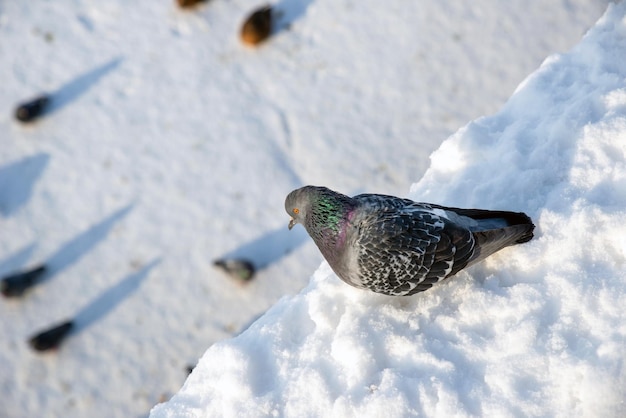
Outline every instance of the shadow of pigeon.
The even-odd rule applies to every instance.
[[[69,336],[82,331],[104,317],[112,311],[125,299],[131,294],[136,291],[151,271],[160,261],[157,259],[145,266],[140,270],[126,277],[105,291],[99,296],[79,311],[73,318],[59,322],[33,335],[28,341],[29,345],[36,351],[45,351],[58,348],[63,341]]]
[[[57,90],[50,94],[51,100],[46,113],[51,113],[56,112],[75,100],[87,91],[103,77],[118,67],[123,59],[118,57],[85,73],[62,86]]]
[[[44,153],[40,153],[22,159],[4,166],[0,168],[0,214],[7,216],[11,215],[28,202],[32,194],[34,186],[48,164],[50,157]]]
[[[262,269],[279,260],[304,243],[308,237],[304,230],[297,230],[289,231],[286,224],[285,226],[265,234],[243,245],[232,251],[225,254],[214,262],[215,265],[225,270],[234,277],[241,276],[240,271],[249,264],[253,275],[255,271]],[[226,269],[230,266],[234,266],[234,270],[232,273]],[[242,280],[250,280],[251,276]]]
[[[129,275],[105,291],[94,300],[82,309],[74,316],[75,328],[75,333],[83,330],[104,317],[114,309],[119,304],[131,294],[135,292],[153,269],[160,263],[160,259],[156,259],[151,262],[136,272]]]
[[[115,224],[125,216],[132,208],[132,206],[127,206],[117,211],[68,242],[58,250],[44,263],[33,269],[18,271],[10,275],[4,277],[0,283],[0,288],[3,294],[8,297],[18,297],[31,287],[48,279],[75,263],[100,242],[105,239],[108,234]]]
[[[116,58],[72,80],[53,92],[41,94],[36,97],[18,104],[15,113],[16,119],[23,123],[28,124],[32,123],[42,117],[55,112],[63,108],[83,94],[104,76],[116,68],[122,60],[121,58]]]
[[[114,226],[117,223],[129,213],[132,208],[132,204],[115,212],[66,243],[49,258],[45,264],[48,266],[50,276],[58,273],[76,262],[95,247],[99,242],[103,241]]]
[[[314,0],[282,0],[273,6],[276,11],[276,23],[274,29],[274,33],[277,33],[289,29],[292,24],[297,20],[301,18],[305,15],[307,9]]]
[[[0,262],[0,275],[4,276],[8,272],[18,270],[22,266],[26,264],[31,257],[37,245],[33,243],[24,247],[4,260]]]

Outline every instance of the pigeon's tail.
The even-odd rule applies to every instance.
[[[530,217],[523,213],[503,211],[495,211],[475,209],[468,209],[446,208],[446,212],[449,216],[453,212],[456,222],[463,224],[472,231],[475,241],[474,252],[467,265],[473,264],[508,246],[524,243],[530,241],[533,237],[534,225]]]
[[[473,255],[468,264],[473,264],[508,246],[528,242],[533,238],[534,225],[531,219],[525,213],[505,212],[492,212],[479,210],[469,216],[476,221],[476,226],[471,228],[475,241],[475,250]],[[494,225],[494,223],[500,223],[500,226]]]

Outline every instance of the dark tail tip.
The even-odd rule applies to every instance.
[[[527,234],[516,240],[516,243],[519,244],[525,243],[531,240],[534,236],[534,235],[531,228],[531,231]],[[533,227],[534,229],[534,224]]]
[[[519,221],[521,221],[516,224],[521,225],[525,225],[527,228],[524,234],[517,240],[516,239],[516,243],[521,244],[530,241],[534,237],[534,233],[533,233],[535,226],[532,221],[530,217],[524,213],[517,213]]]

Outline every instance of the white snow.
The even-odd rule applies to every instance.
[[[517,210],[529,213],[538,225],[536,237],[531,243],[510,248],[427,292],[406,298],[390,298],[351,288],[340,281],[324,262],[302,293],[282,299],[240,336],[210,346],[181,390],[170,401],[152,409],[152,418],[221,416],[230,417],[287,416],[291,417],[516,416],[611,417],[626,416],[625,390],[626,386],[626,314],[623,308],[626,286],[626,127],[626,2],[612,7],[579,44],[566,54],[554,55],[524,81],[498,114],[473,121],[453,135],[432,156],[432,164],[421,180],[410,188],[412,198],[454,206]]]
[[[603,299],[623,300],[623,289],[614,273],[626,242],[615,219],[624,206],[624,179],[617,133],[624,107],[624,91],[611,86],[623,81],[622,50],[610,45],[610,34],[624,28],[617,15],[605,22],[606,46],[591,35],[572,55],[559,56],[530,78],[499,115],[472,123],[442,145],[431,161],[432,168],[410,195],[419,200],[526,210],[538,221],[538,240],[527,246],[515,248],[423,295],[397,301],[355,290],[338,281],[324,266],[309,280],[322,258],[301,227],[289,232],[282,202],[289,191],[304,184],[322,184],[347,193],[376,192],[406,196],[411,184],[422,176],[441,141],[472,119],[498,111],[519,83],[551,53],[570,49],[605,11],[606,0],[435,2],[320,0],[283,0],[277,4],[290,26],[257,50],[243,47],[236,37],[243,17],[260,4],[249,0],[211,0],[190,11],[178,10],[174,1],[58,0],[0,4],[0,276],[47,262],[53,274],[19,300],[0,299],[0,395],[3,417],[138,417],[182,387],[187,371],[210,345],[238,334],[284,295],[290,295],[240,337],[213,345],[181,393],[154,413],[202,415],[217,407],[234,412],[282,409],[283,413],[355,415],[383,410],[392,417],[412,410],[463,415],[498,410],[519,415],[533,406],[542,411],[588,408],[598,390],[608,399],[623,381],[613,358],[624,333],[619,303],[610,317]],[[55,353],[34,353],[25,342],[29,336],[67,318],[75,318],[78,328]],[[242,287],[215,269],[211,261],[225,255],[245,255],[263,268],[252,283]],[[12,118],[15,105],[42,92],[53,93],[53,112],[31,125],[22,125]],[[578,244],[592,239],[591,251],[566,247],[572,234],[550,235],[571,224]],[[509,175],[488,168],[497,148]],[[466,181],[484,183],[469,195],[455,193]],[[577,218],[594,219],[587,231],[577,228]],[[553,370],[536,362],[542,348]],[[504,324],[478,315],[498,311]],[[562,263],[539,263],[550,251]],[[610,228],[612,244],[594,231]],[[506,338],[512,338],[519,355],[513,359]],[[624,16],[622,5],[611,13]],[[511,175],[525,171],[510,185]],[[562,68],[559,79],[550,68]]]

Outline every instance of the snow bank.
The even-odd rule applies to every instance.
[[[280,301],[240,336],[211,346],[177,395],[152,410],[151,417],[380,416],[626,416],[625,389],[626,315],[622,306],[626,296],[626,224],[626,79],[626,3],[613,6],[572,52],[550,58],[518,88],[500,113],[472,122],[446,141],[432,156],[432,166],[410,192],[414,199],[450,205],[526,211],[537,223],[537,237],[531,243],[508,249],[429,291],[409,298],[391,298],[351,288],[340,281],[324,263],[301,294]]]

